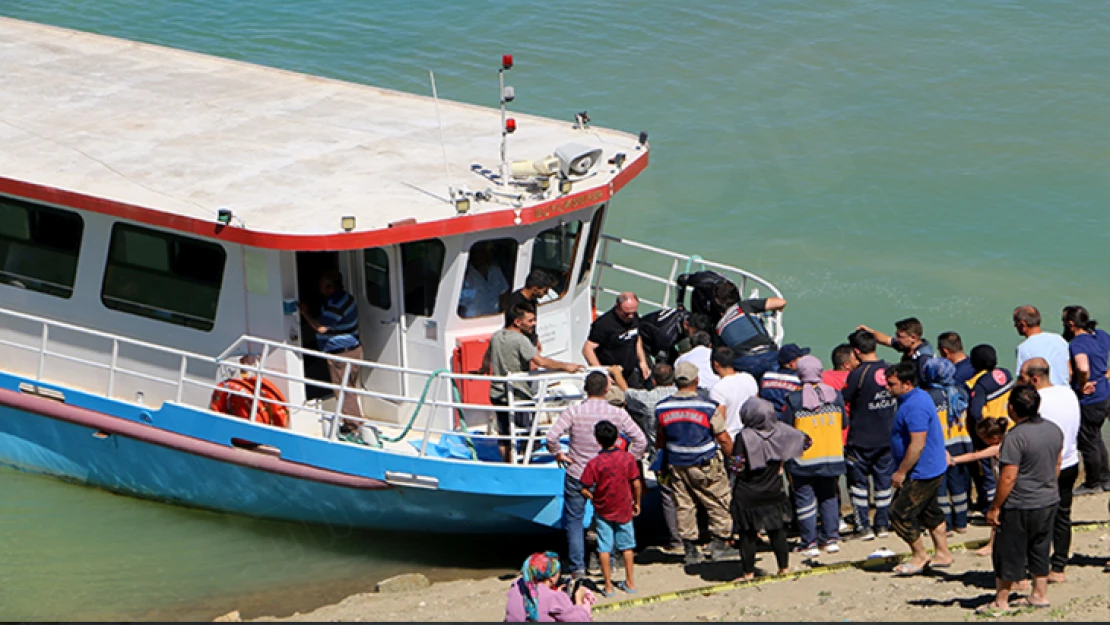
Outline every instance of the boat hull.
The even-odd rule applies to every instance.
[[[73,393],[62,403],[9,389],[0,391],[0,464],[145,499],[256,517],[348,527],[451,533],[527,534],[553,531],[559,527],[562,504],[562,472],[556,468],[515,468],[402,456],[321,440],[172,405],[153,413],[139,410],[135,420],[70,405]],[[228,433],[300,456],[332,454],[332,466],[293,461],[216,442],[213,438],[229,440]],[[434,489],[393,485],[382,479],[391,462],[399,472],[438,479],[441,487]],[[174,432],[153,423],[171,420],[181,426],[192,420],[191,433]],[[361,457],[365,472],[344,471],[352,452]],[[451,488],[452,483],[468,483],[486,479],[486,490]],[[182,415],[165,415],[171,407]],[[380,469],[381,476],[368,475]]]

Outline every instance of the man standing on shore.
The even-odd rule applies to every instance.
[[[1010,391],[1009,416],[1015,424],[1008,432],[999,452],[1000,473],[997,493],[986,516],[988,524],[996,528],[992,555],[997,587],[995,601],[981,608],[980,612],[994,614],[1010,610],[1009,596],[1015,584],[1024,580],[1031,574],[1033,578],[1032,592],[1028,597],[1020,599],[1023,607],[1048,607],[1047,586],[1050,567],[1049,551],[1053,535],[1054,517],[1059,498],[1057,483],[1064,437],[1059,428],[1038,416],[1041,400],[1037,390],[1030,385],[1018,384]]]
[[[950,361],[956,368],[956,374],[955,378],[957,383],[963,385],[975,375],[975,370],[963,347],[961,337],[957,332],[949,331],[939,335],[937,339],[937,349],[940,356]]]
[[[945,518],[938,501],[939,488],[947,469],[945,441],[935,404],[928,394],[916,387],[917,367],[911,362],[902,362],[891,366],[885,372],[888,388],[899,404],[894,419],[891,436],[891,450],[897,468],[892,477],[892,485],[897,491],[892,503],[890,512],[893,529],[912,549],[911,559],[895,568],[895,573],[901,577],[922,573],[927,567],[942,568],[950,566],[953,560],[947,546]],[[923,527],[930,533],[935,549],[935,556],[930,560],[924,545]]]
[[[1041,400],[1039,413],[1042,418],[1055,424],[1063,432],[1063,448],[1058,480],[1059,502],[1056,512],[1053,530],[1053,547],[1048,581],[1054,583],[1065,582],[1065,567],[1069,558],[1071,539],[1071,510],[1074,486],[1078,476],[1079,458],[1077,443],[1081,417],[1080,404],[1072,391],[1066,387],[1052,385],[1050,381],[1050,366],[1043,358],[1034,358],[1025,362],[1019,379],[1022,384],[1033,385],[1037,390]]]
[[[656,447],[666,451],[676,502],[679,531],[684,545],[686,566],[697,564],[702,560],[695,542],[699,534],[696,505],[700,503],[706,510],[709,521],[711,557],[716,561],[730,556],[735,552],[724,543],[732,534],[733,522],[730,511],[731,491],[722,453],[727,457],[732,453],[732,440],[727,431],[724,409],[712,400],[704,399],[698,394],[698,370],[692,363],[682,363],[675,368],[675,378],[678,390],[674,395],[659,402],[656,409],[658,425]]]
[[[870,328],[865,325],[861,325],[856,328],[866,330],[875,336],[877,343],[891,347],[902,354],[901,362],[911,362],[915,364],[918,376],[914,386],[922,385],[921,370],[925,360],[935,356],[934,348],[924,337],[923,324],[915,317],[910,317],[895,322],[896,333],[892,336]]]
[[[611,405],[606,399],[609,383],[608,375],[595,371],[587,375],[585,385],[587,400],[564,411],[548,431],[546,439],[547,446],[559,464],[566,467],[564,491],[564,524],[567,536],[568,550],[568,573],[577,576],[585,575],[585,551],[583,522],[586,498],[582,494],[583,485],[580,479],[587,463],[602,450],[594,434],[595,424],[607,420],[617,427],[618,431],[632,442],[629,451],[638,462],[646,449],[647,441],[639,427],[623,409]],[[564,432],[570,432],[569,449],[564,452],[559,441]]]
[[[633,292],[621,292],[616,299],[616,305],[609,311],[600,316],[592,323],[588,337],[582,349],[582,354],[589,365],[595,367],[606,367],[619,364],[622,368],[624,378],[630,388],[642,388],[650,373],[641,338],[639,334],[638,298]]]
[[[875,336],[865,330],[857,330],[847,337],[860,364],[849,375],[842,395],[849,411],[850,421],[845,453],[849,495],[855,512],[857,537],[865,541],[886,536],[890,525],[889,510],[893,495],[890,479],[896,467],[891,454],[891,431],[897,403],[888,390],[885,372],[889,364],[877,357]],[[874,490],[875,514],[873,526],[869,519],[869,498],[871,486]]]
[[[1045,332],[1041,329],[1042,318],[1037,308],[1026,305],[1015,308],[1013,312],[1013,325],[1018,334],[1026,339],[1016,347],[1016,372],[1020,372],[1025,361],[1031,358],[1038,357],[1044,358],[1048,363],[1052,372],[1052,385],[1069,386],[1070,377],[1068,344],[1063,337],[1055,333]]]

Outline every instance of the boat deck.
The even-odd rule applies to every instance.
[[[497,172],[499,164],[500,119],[498,110],[441,100],[442,142],[433,99],[93,34],[0,18],[0,140],[0,192],[9,193],[22,182],[167,214],[214,223],[219,209],[231,208],[236,218],[232,225],[256,232],[296,235],[332,235],[341,233],[341,216],[356,216],[356,232],[375,231],[411,217],[422,223],[456,216],[455,206],[449,202],[444,145],[451,184],[479,191],[492,185],[488,179],[472,170],[473,164]],[[509,139],[509,160],[540,159],[567,142],[603,148],[605,160],[622,151],[628,156],[625,170],[648,154],[631,134],[594,128],[574,130],[569,111],[565,122],[512,113],[519,128]],[[606,188],[622,172],[603,162],[590,178],[575,184],[574,192]],[[513,210],[507,202],[473,203],[473,213]],[[496,59],[491,59],[490,73],[474,79],[489,81],[491,102],[496,103]],[[554,191],[546,197],[527,197],[524,208],[552,200]]]

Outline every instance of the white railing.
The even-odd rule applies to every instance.
[[[758,297],[762,288],[770,292],[764,296],[782,297],[781,292],[770,282],[750,272],[728,265],[704,259],[698,255],[685,255],[612,235],[602,234],[592,285],[594,301],[600,302],[599,296],[603,294],[615,295],[626,290],[634,290],[641,302],[657,308],[667,308],[676,306],[678,286],[675,279],[682,274],[702,270],[713,270],[732,280],[737,285],[742,297]],[[784,336],[781,311],[763,315],[764,324],[772,338],[780,345]],[[630,276],[651,290],[611,287],[605,277],[612,277],[612,272],[616,272],[618,279]],[[648,260],[639,266],[656,265],[656,272],[632,266],[638,260]],[[614,261],[614,256],[619,257],[623,262]]]
[[[393,442],[392,451],[403,451],[412,443],[418,456],[427,456],[432,439],[458,435],[471,451],[471,460],[477,460],[474,442],[507,440],[510,444],[510,462],[528,466],[538,455],[549,424],[567,407],[583,398],[582,387],[585,373],[540,373],[493,376],[456,373],[445,370],[425,371],[339,357],[261,338],[242,336],[215,358],[1,308],[7,335],[0,336],[0,355],[14,355],[16,359],[2,359],[14,373],[34,380],[83,390],[100,396],[157,407],[159,401],[168,401],[204,410],[209,406],[189,389],[194,389],[203,399],[218,391],[251,400],[248,420],[257,421],[261,410],[278,404],[290,413],[305,412],[315,415],[326,428],[320,436],[333,440],[340,439],[340,423],[347,421],[368,427],[371,440],[363,442],[380,449]],[[336,384],[289,373],[266,365],[270,362],[282,362],[282,352],[292,352],[302,357],[308,354],[342,364],[348,373],[352,367],[387,370],[424,380],[421,396],[411,397]],[[526,382],[535,386],[534,401],[518,403],[510,390],[508,411],[532,414],[531,428],[513,427],[507,436],[465,426],[465,414],[491,413],[492,405],[461,402],[456,384],[470,379],[505,383]],[[220,386],[224,381],[239,375],[328,388],[337,398],[335,409],[329,410],[307,404],[299,405],[262,397],[262,384],[255,384],[253,394]],[[374,398],[412,408],[404,424],[342,414],[343,399],[352,392],[361,398]],[[106,373],[103,386],[89,385],[88,377],[50,367],[55,360]],[[76,354],[82,352],[67,341],[56,346],[58,332],[76,333],[97,354],[107,355],[107,362]],[[118,390],[122,379],[145,381],[157,386],[137,392],[134,399]],[[121,348],[136,352],[129,360],[141,363],[144,370],[124,365]],[[451,425],[436,427],[436,414],[446,412],[452,417]],[[36,327],[32,332],[11,332],[16,321]],[[11,333],[25,337],[25,343],[9,339]],[[160,366],[150,366],[151,361],[160,361]],[[18,358],[25,353],[34,359]],[[189,373],[201,369],[201,375]]]

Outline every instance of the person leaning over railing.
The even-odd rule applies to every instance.
[[[535,306],[525,302],[514,306],[510,312],[506,326],[492,335],[481,371],[500,377],[542,368],[573,373],[584,371],[584,366],[543,357],[528,337],[534,333],[536,324]],[[496,414],[498,435],[507,436],[511,433],[510,418],[519,427],[530,427],[533,413],[498,410]],[[489,399],[494,406],[509,406],[509,384],[502,380],[491,382]],[[532,397],[527,381],[512,382],[512,391],[517,400],[530,401]],[[504,461],[509,462],[511,440],[499,440],[498,444]]]

